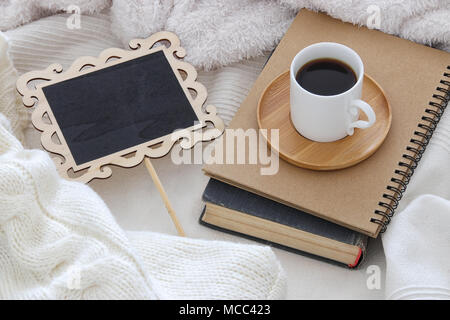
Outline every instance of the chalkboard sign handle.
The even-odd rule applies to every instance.
[[[153,181],[159,192],[167,210],[176,228],[179,235],[181,236],[185,236],[184,230],[183,229],[171,205],[167,195],[155,170],[149,158],[145,157],[144,161],[147,169],[151,176]]]

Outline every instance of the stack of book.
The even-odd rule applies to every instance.
[[[381,85],[392,108],[392,124],[387,138],[374,155],[355,166],[335,171],[315,171],[297,167],[280,159],[278,172],[273,175],[260,175],[260,164],[211,164],[204,167],[204,173],[212,178],[203,195],[206,205],[200,220],[203,224],[275,244],[291,250],[297,250],[344,264],[350,267],[357,267],[366,253],[367,237],[376,237],[385,230],[424,150],[449,100],[449,70],[450,54],[376,31],[336,20],[324,14],[303,10],[298,15],[270,58],[230,125],[231,129],[258,129],[256,113],[259,98],[268,84],[279,75],[288,70],[293,57],[303,48],[313,43],[326,41],[342,43],[354,49],[362,58],[366,72]],[[224,141],[230,138],[226,132],[223,137]]]

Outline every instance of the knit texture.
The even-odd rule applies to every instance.
[[[0,57],[5,57],[0,60],[0,101],[1,111],[9,120],[10,129],[19,140],[23,142],[24,137],[23,130],[27,124],[27,112],[22,108],[17,107],[21,102],[15,86],[15,80],[17,77],[17,73],[9,59],[8,54],[8,44],[5,35],[0,32]]]
[[[427,194],[416,197],[402,212],[398,213],[383,238],[383,243],[387,260],[386,289],[386,299],[443,299],[450,300],[450,205],[450,201],[434,195]]]
[[[255,299],[282,298],[285,290],[285,275],[273,252],[267,247],[190,239],[149,233],[129,233],[130,239],[117,224],[106,205],[90,187],[80,183],[67,181],[60,178],[52,161],[46,152],[38,150],[25,150],[15,136],[10,122],[4,115],[5,110],[12,116],[16,129],[20,131],[17,112],[9,110],[17,101],[15,95],[0,92],[3,97],[0,110],[0,298],[19,299],[147,299],[168,298],[191,299],[203,298],[214,299]],[[11,64],[4,49],[0,58],[0,65],[10,71]],[[17,80],[13,73],[4,79],[10,86]],[[0,48],[8,47],[1,35]]]
[[[117,225],[107,207],[92,189],[83,184],[62,180],[58,175],[52,161],[45,152],[37,150],[24,150],[19,143],[5,127],[7,120],[1,114],[0,141],[0,270],[0,298],[25,299],[151,299],[155,298],[188,299],[268,299],[283,298],[285,289],[285,274],[270,248],[266,247],[182,238],[144,232],[129,234],[129,239]]]

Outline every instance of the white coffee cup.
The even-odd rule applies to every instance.
[[[300,51],[292,61],[290,69],[290,103],[291,119],[297,131],[303,136],[311,140],[322,142],[329,142],[338,140],[354,133],[354,128],[366,129],[372,126],[376,122],[376,117],[374,112],[370,105],[361,100],[364,74],[364,67],[361,59],[355,51],[345,45],[329,42],[321,42],[309,46]],[[300,68],[309,62],[320,58],[329,58],[338,60],[350,66],[356,74],[357,80],[356,84],[348,90],[340,94],[327,96],[314,94],[301,87],[296,79],[296,75]],[[359,110],[361,110],[367,115],[368,121],[358,120],[359,116]]]

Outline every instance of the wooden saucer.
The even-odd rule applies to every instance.
[[[335,170],[350,167],[366,159],[374,153],[381,145],[388,133],[391,125],[392,115],[391,108],[381,87],[366,73],[364,77],[362,99],[371,105],[377,117],[375,125],[367,129],[356,129],[354,134],[337,141],[325,143],[315,142],[304,137],[297,132],[291,121],[289,99],[290,83],[289,70],[279,76],[270,83],[264,91],[258,103],[257,116],[258,125],[262,129],[279,129],[279,144],[278,151],[281,158],[296,166],[316,170]],[[367,120],[366,115],[361,112],[360,119]],[[265,136],[267,142],[271,145],[270,137]]]

